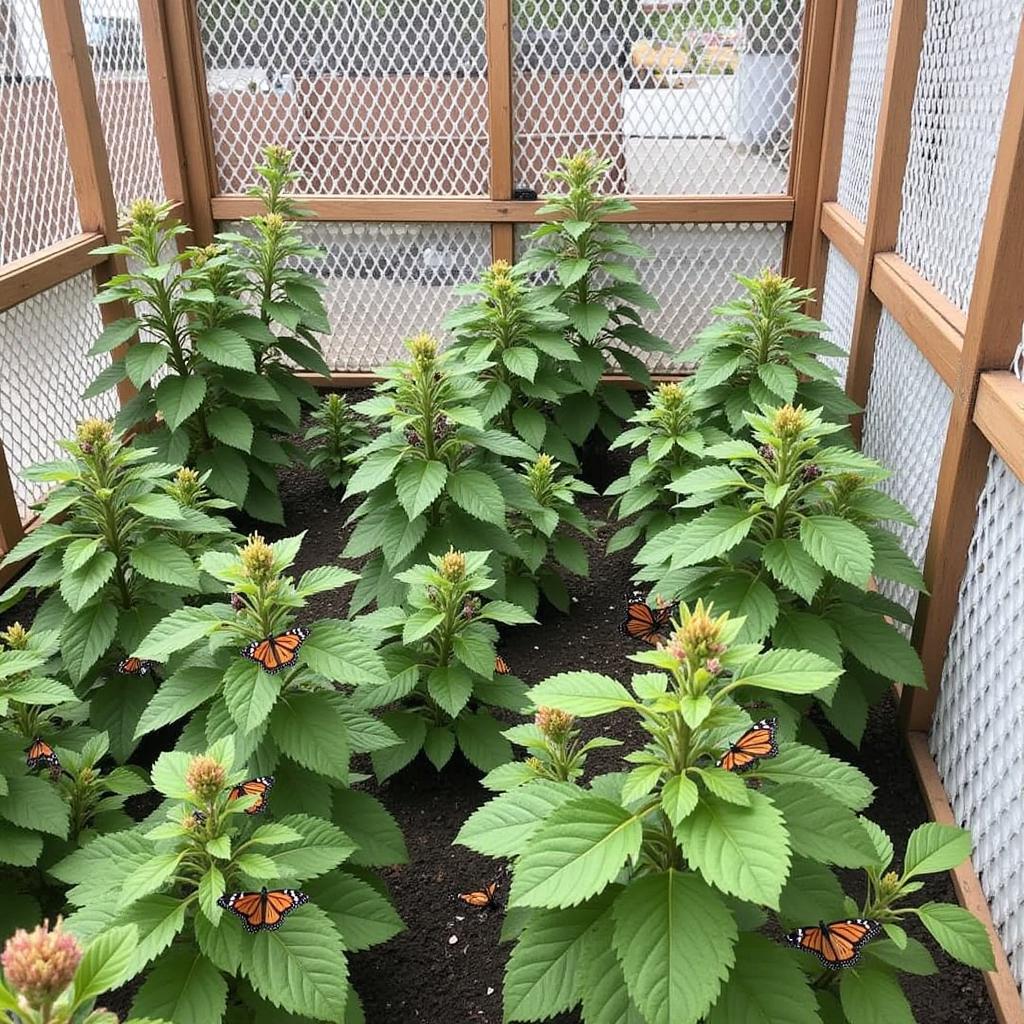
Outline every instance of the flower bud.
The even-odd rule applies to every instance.
[[[674,635],[691,656],[699,660],[707,659],[711,655],[721,654],[725,647],[721,642],[721,630],[729,615],[724,615],[716,619],[710,615],[710,606],[706,609],[699,599],[692,612],[682,607],[682,624]]]
[[[257,584],[264,584],[270,580],[274,572],[274,554],[273,550],[259,533],[253,532],[247,542],[240,550],[240,554],[244,573],[248,579]]]
[[[240,593],[232,593],[230,599],[231,608],[237,613],[245,609],[245,602]]]
[[[186,784],[193,794],[202,802],[206,804],[211,804],[225,787],[227,782],[226,770],[216,759],[208,755],[197,755],[191,759],[186,769],[185,778]]]
[[[819,478],[822,474],[820,467],[814,464],[809,464],[804,466],[801,472],[801,476],[804,482],[810,483]]]
[[[293,159],[293,155],[291,151],[284,147],[279,145],[269,145],[264,148],[263,154],[267,165],[276,170],[287,170],[290,166]]]
[[[161,210],[157,203],[149,199],[141,198],[135,200],[130,206],[127,217],[127,225],[130,230],[141,228],[151,227],[157,224],[161,218]]]
[[[15,650],[26,650],[29,638],[29,631],[24,628],[20,622],[15,622],[6,630],[0,633],[0,640],[8,649]]]
[[[91,454],[98,449],[101,449],[111,442],[113,435],[112,425],[107,421],[96,418],[90,418],[81,422],[76,429],[76,439],[84,454]]]
[[[809,426],[806,412],[802,406],[794,407],[790,405],[785,405],[775,410],[771,418],[772,431],[782,439],[793,439]]]
[[[407,443],[412,447],[417,448],[422,445],[422,439],[417,431],[411,427],[405,429],[404,436]]]
[[[203,488],[198,474],[195,470],[188,467],[181,467],[177,472],[172,483],[168,489],[169,494],[183,506],[189,508],[195,508],[203,492]]]
[[[771,268],[764,268],[756,280],[761,295],[770,302],[778,298],[790,282]]]
[[[774,464],[776,460],[776,455],[775,450],[770,444],[763,444],[758,447],[758,455],[766,462],[770,464]]]
[[[406,344],[413,358],[414,363],[421,369],[430,369],[438,357],[438,343],[429,333],[421,333],[408,340]]]
[[[29,933],[19,928],[7,941],[0,959],[7,984],[16,991],[32,1009],[47,1009],[71,983],[82,956],[82,949],[74,936],[62,930],[62,920],[58,916],[54,929],[50,930],[48,919]]]
[[[544,706],[540,706],[537,711],[534,720],[536,726],[547,739],[559,741],[564,739],[571,729],[575,720],[573,715],[562,710]]]
[[[712,675],[718,675],[722,670],[722,666],[720,660],[716,657],[710,657],[705,664],[706,670]]]
[[[883,875],[880,881],[881,894],[884,896],[892,896],[900,889],[900,880],[899,875],[895,872],[890,871]]]
[[[450,548],[448,552],[440,558],[439,572],[448,582],[456,583],[464,580],[466,568],[466,561],[463,553]]]
[[[437,442],[443,442],[452,432],[451,422],[445,415],[440,414],[434,419],[433,428],[434,437]]]

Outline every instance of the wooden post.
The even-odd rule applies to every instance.
[[[799,82],[794,120],[794,140],[789,189],[795,203],[794,218],[787,231],[782,271],[802,286],[808,285],[818,208],[818,186],[822,153],[822,138],[830,90],[830,73],[838,0],[809,0],[805,13]]]
[[[118,217],[102,123],[79,0],[41,0],[42,21],[47,40],[52,74],[65,136],[82,230],[102,234],[109,244],[119,240]],[[126,272],[124,257],[110,256],[95,266],[93,272],[97,287],[113,275]],[[131,306],[121,301],[103,304],[100,308],[101,319],[107,324],[132,315]],[[137,393],[129,381],[122,381],[118,386],[119,398],[123,404]],[[120,358],[125,350],[123,345],[112,353],[113,358]]]
[[[926,0],[895,0],[888,49],[879,122],[876,137],[862,259],[856,268],[859,278],[846,388],[851,399],[862,406],[866,403],[873,364],[876,335],[882,306],[871,291],[870,280],[875,253],[894,250],[902,205],[902,185],[909,148],[912,109],[926,18]],[[859,440],[861,426],[860,417],[856,417],[852,427]]]
[[[990,444],[972,420],[980,375],[985,370],[1008,368],[1019,345],[1024,314],[1024,291],[1020,284],[1020,269],[1024,264],[1024,25],[1021,26],[987,207],[967,320],[960,366],[939,474],[924,573],[930,595],[920,597],[913,636],[925,666],[928,690],[904,688],[900,712],[905,730],[921,731],[929,730],[977,514],[977,501],[985,480]]]
[[[2,443],[0,443],[0,555],[6,554],[21,540],[25,532],[14,490],[5,452]]]
[[[486,47],[488,74],[488,120],[490,167],[490,200],[508,201],[512,198],[514,183],[512,100],[512,65],[511,0],[486,0],[485,17]],[[492,260],[514,261],[514,237],[515,225],[511,223],[491,223]]]

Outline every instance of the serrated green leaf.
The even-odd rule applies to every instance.
[[[237,407],[223,405],[210,411],[206,418],[206,427],[210,434],[218,441],[247,453],[251,452],[254,434],[254,425],[249,416]]]
[[[256,369],[253,353],[250,345],[242,335],[225,327],[211,327],[198,332],[195,338],[195,348],[205,357],[218,365],[253,373]]]
[[[844,867],[864,867],[875,863],[876,853],[873,842],[859,818],[850,810],[815,787],[801,783],[788,783],[771,790],[771,800],[783,815],[789,834],[793,852],[821,862]]]
[[[446,484],[447,491],[455,503],[475,518],[479,520],[501,526],[505,524],[505,500],[496,483],[486,473],[472,469],[459,469],[449,474]]]
[[[132,1005],[132,1019],[143,1017],[169,1021],[173,1024],[217,1024],[223,1017],[226,1006],[228,988],[217,967],[190,944],[181,944],[166,952],[149,972]]]
[[[346,783],[349,775],[349,749],[346,723],[327,695],[322,693],[287,691],[277,700],[270,718],[270,732],[281,752],[312,771]]]
[[[930,822],[917,827],[911,834],[907,844],[903,869],[904,878],[909,879],[919,875],[949,871],[963,863],[971,854],[972,840],[970,831],[957,827]]]
[[[991,945],[987,931],[980,921],[964,908],[951,904],[930,902],[914,909],[916,914],[938,944],[949,954],[964,963],[982,970],[990,971],[996,969]]]
[[[134,739],[180,719],[219,692],[224,674],[221,669],[199,666],[187,666],[167,678],[146,707],[135,729]]]
[[[107,929],[91,942],[86,949],[75,973],[73,987],[73,999],[76,1004],[86,1002],[120,985],[130,977],[138,934],[134,926],[121,926]]]
[[[315,904],[326,913],[337,929],[347,950],[357,952],[387,941],[404,930],[405,926],[390,902],[373,885],[343,871],[335,871],[307,884],[305,890]]]
[[[431,506],[444,488],[448,475],[447,467],[440,461],[416,460],[407,463],[401,467],[395,477],[395,486],[399,501],[410,520],[414,519]]]
[[[590,717],[636,706],[636,702],[625,688],[610,676],[584,671],[563,672],[550,677],[530,688],[528,698],[535,707],[545,706],[558,708],[583,717]]]
[[[807,554],[819,565],[840,579],[862,588],[867,588],[874,559],[874,553],[867,535],[859,527],[835,516],[815,515],[804,518],[800,527],[800,541]]]
[[[733,680],[743,685],[785,693],[798,694],[812,693],[833,683],[842,673],[842,668],[825,658],[805,651],[797,651],[779,648],[770,650],[748,662]]]
[[[840,981],[840,999],[848,1024],[914,1024],[915,1018],[897,980],[890,971],[882,967],[864,964],[853,970],[843,972]]]
[[[134,546],[129,555],[129,561],[135,570],[149,579],[195,590],[199,588],[199,574],[191,557],[185,550],[168,539],[154,538]]]
[[[813,600],[824,579],[824,571],[808,554],[796,538],[777,538],[770,541],[762,550],[763,563],[777,580],[809,603]]]
[[[776,758],[762,760],[751,774],[756,777],[780,783],[793,782],[806,783],[819,789],[852,810],[859,811],[868,806],[873,798],[874,786],[866,776],[856,768],[815,748],[797,743],[784,744]]]
[[[163,416],[169,430],[175,431],[200,407],[206,395],[207,388],[206,379],[198,375],[186,377],[168,375],[158,383],[155,393],[157,407]]]
[[[267,719],[277,700],[282,684],[280,677],[266,673],[255,663],[238,658],[229,665],[223,676],[223,696],[230,715],[242,733],[251,733]]]

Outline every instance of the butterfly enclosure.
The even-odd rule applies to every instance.
[[[1024,1023],[1024,3],[1002,0],[0,0],[0,969],[0,1009],[16,1024],[535,1021],[575,1024]]]

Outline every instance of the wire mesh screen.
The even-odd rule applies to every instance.
[[[164,194],[138,5],[137,0],[83,0],[82,9],[91,51],[93,73],[107,148],[114,194],[119,209],[125,209],[133,199],[144,197],[163,200]]]
[[[878,331],[875,355],[864,422],[863,449],[868,455],[881,461],[892,470],[892,476],[882,484],[883,489],[907,506],[917,519],[916,527],[889,524],[919,568],[923,566],[936,489],[939,465],[946,436],[951,406],[951,393],[923,355],[887,311],[883,311]],[[914,612],[917,594],[907,586],[879,580],[879,591]]]
[[[967,4],[928,0],[928,16],[913,109],[909,156],[903,188],[903,206],[896,251],[962,310],[968,309],[983,221],[1022,11],[1022,0],[980,0]]]
[[[239,192],[251,182],[252,168],[263,145],[283,144],[296,152],[302,192],[340,195],[484,195],[488,192],[487,91],[483,0],[396,0],[390,4],[352,3],[297,4],[291,0],[198,0],[216,160],[223,192]]]
[[[868,196],[873,164],[876,131],[880,113],[887,48],[893,5],[892,0],[860,0],[857,9],[842,146],[842,156],[837,197],[840,204],[850,211],[863,223],[867,218]]]
[[[50,76],[50,62],[38,5],[20,4],[14,30],[0,49],[0,242],[0,264],[14,260],[81,232],[66,144],[55,88]]]
[[[541,191],[557,155],[590,146],[613,162],[610,189],[631,194],[784,193],[786,188],[803,15],[803,0],[779,0],[742,19],[740,5],[641,4],[627,0],[513,0],[513,109],[516,184]]]
[[[992,915],[1018,984],[1024,984],[1024,745],[1020,740],[1024,723],[1024,595],[1020,583],[1024,570],[1024,486],[998,456],[993,454],[978,508],[979,513],[946,659],[931,736],[931,747],[957,819],[972,831],[976,845],[973,860],[992,908]]]
[[[851,347],[858,288],[858,276],[856,271],[835,247],[829,246],[821,303],[821,319],[831,328],[828,339],[848,353]],[[821,360],[837,371],[841,385],[845,384],[848,362],[845,358],[826,356]]]
[[[91,276],[83,273],[0,314],[0,431],[20,512],[26,518],[29,504],[42,496],[47,486],[25,481],[20,472],[31,463],[59,455],[57,440],[71,435],[78,420],[90,415],[111,416],[116,410],[116,394],[112,391],[88,402],[79,397],[98,371],[107,363],[107,357],[90,358],[86,354],[102,327],[98,311],[92,301],[94,293]]]

